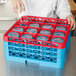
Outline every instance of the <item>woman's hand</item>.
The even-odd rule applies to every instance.
[[[12,0],[13,10],[14,8],[15,13],[18,13],[18,9],[20,13],[23,11],[25,11],[25,7],[22,1],[20,0]]]
[[[73,15],[69,15],[68,17],[67,15],[67,19],[69,23],[71,26],[71,28],[69,29],[74,30],[76,26],[76,23]]]

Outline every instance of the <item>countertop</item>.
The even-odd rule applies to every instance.
[[[15,62],[9,61],[5,61],[4,53],[3,42],[3,34],[4,33],[0,34],[0,76],[76,76],[76,47],[75,49],[76,45],[76,37],[73,37],[71,38],[71,42],[69,50],[66,61],[65,65],[63,69],[59,69],[46,67],[40,67],[37,65],[33,64],[29,64],[25,65],[24,63]]]

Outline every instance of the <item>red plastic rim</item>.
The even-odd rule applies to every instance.
[[[61,49],[65,48],[65,47],[67,40],[70,30],[70,25],[69,25],[67,20],[65,19],[61,19],[51,18],[43,17],[29,16],[24,16],[20,18],[9,30],[5,33],[3,39],[4,37],[4,41],[9,42],[19,43],[26,44],[34,45],[48,47]],[[25,32],[15,31],[18,32],[19,36],[18,38],[16,37],[12,37],[8,36],[9,31],[10,32],[14,32],[12,29],[15,27],[21,27],[25,30],[23,31]],[[58,37],[63,39],[63,43],[52,42],[50,41],[52,38],[56,38],[54,37]],[[48,37],[48,41],[36,40],[37,36],[43,36],[41,35],[46,36]],[[37,33],[30,33],[26,32],[27,28],[33,28],[37,29]],[[24,34],[28,34],[32,35],[34,39],[30,39],[22,38],[20,37]],[[49,35],[40,34],[41,29],[42,30],[48,30],[52,33]],[[56,32],[63,32],[65,35],[65,37],[58,36],[54,36],[53,33]],[[48,29],[42,28],[42,24],[43,25],[46,24],[52,25],[53,29]],[[58,26],[62,26],[66,27],[67,31],[58,30],[54,29]],[[38,23],[40,26],[40,28],[32,27],[28,27],[30,26],[28,25],[32,23]],[[18,24],[27,24],[28,26],[21,26]],[[23,40],[23,39],[26,41],[25,43]]]

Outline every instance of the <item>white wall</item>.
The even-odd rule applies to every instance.
[[[11,0],[7,0],[6,3],[0,4],[0,19],[3,18],[16,18],[17,15],[14,13],[12,6]]]
[[[7,0],[6,3],[0,4],[0,33],[5,32],[7,30],[13,25],[16,21],[15,21],[17,16],[14,12],[12,6],[11,0]],[[1,32],[1,31],[2,31],[3,32]]]

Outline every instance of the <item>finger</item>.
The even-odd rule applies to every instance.
[[[20,4],[23,11],[25,11],[25,7],[22,1],[20,1]]]
[[[19,2],[17,3],[18,5],[18,9],[21,14],[22,11],[21,6]]]
[[[71,32],[74,26],[74,21],[71,20]]]
[[[74,30],[76,25],[75,22],[72,28],[72,30]]]
[[[75,28],[75,20],[73,19],[71,19],[71,30],[74,30]]]
[[[14,3],[14,0],[12,0],[12,2],[13,8],[15,13],[17,14],[17,2],[15,1]]]
[[[68,23],[70,24],[70,31],[71,29],[73,24],[72,23],[71,19],[68,19]]]
[[[69,24],[71,24],[71,21],[70,19],[67,19]],[[71,25],[70,26],[70,31],[71,29]]]
[[[71,23],[71,21],[68,17],[67,19],[69,24]]]
[[[16,5],[12,8],[14,8],[14,12],[17,13],[18,13],[17,10],[17,5]]]
[[[70,23],[70,31],[72,27],[71,23],[71,19],[69,18],[67,18],[68,22],[69,25]]]
[[[25,11],[25,7],[22,1],[20,0],[17,1],[20,3],[22,11]]]
[[[73,30],[74,24],[71,24],[71,32]]]

